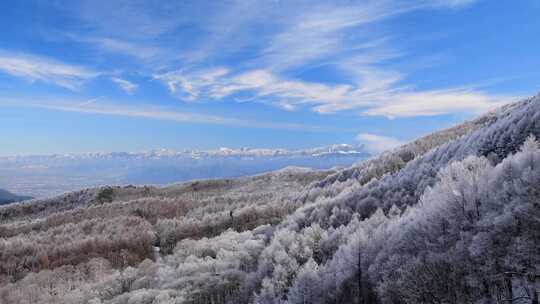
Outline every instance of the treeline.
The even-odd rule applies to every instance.
[[[536,141],[531,137],[519,152],[494,165],[485,158],[472,156],[443,168],[439,173],[435,185],[427,188],[419,203],[403,210],[393,207],[386,213],[379,209],[367,219],[361,221],[357,215],[345,226],[324,230],[317,224],[306,227],[299,233],[284,230],[279,232],[263,253],[258,270],[262,279],[261,290],[255,299],[255,303],[280,303],[282,298],[287,303],[526,303],[538,303],[540,276],[540,188],[540,150]]]
[[[327,248],[327,253],[320,258],[313,260],[320,266],[338,255],[338,261],[348,260],[340,256],[339,246],[347,236],[351,234],[354,228],[344,228],[361,222],[373,220],[377,223],[381,215],[390,216],[401,213],[408,208],[417,204],[425,192],[439,181],[438,173],[453,162],[460,161],[470,156],[485,156],[491,163],[496,164],[519,148],[530,134],[540,136],[540,95],[514,105],[508,106],[475,121],[467,134],[461,136],[459,127],[442,132],[458,136],[448,136],[451,140],[443,144],[439,145],[407,162],[399,155],[416,149],[405,146],[359,166],[335,174],[307,190],[303,197],[307,204],[281,224],[272,241],[263,254],[270,255],[267,262],[262,261],[259,265],[259,281],[262,287],[257,299],[258,303],[279,303],[280,299],[288,299],[288,293],[301,269],[311,256],[289,250],[285,239],[297,244],[297,239],[303,237],[304,230],[315,225],[325,231],[329,235],[328,239],[319,243],[316,247]],[[351,299],[361,300],[365,298],[375,299],[375,303],[382,301],[379,290],[375,287],[363,297],[345,291],[345,303],[350,303]],[[293,266],[286,271],[276,263],[273,252],[281,257],[286,256],[285,264]],[[415,142],[420,146],[429,147],[428,143],[422,142],[430,139],[430,136]],[[435,300],[425,300],[424,303],[449,303]],[[358,256],[359,248],[353,250],[352,256]],[[276,251],[272,249],[274,245],[285,249]],[[338,296],[324,302],[334,303]],[[339,272],[350,270],[353,263]],[[366,284],[360,284],[362,290],[366,290]],[[395,297],[390,303],[400,303]],[[345,287],[352,282],[344,281]],[[368,286],[373,286],[374,282],[370,281]],[[360,273],[357,266],[356,274]]]
[[[152,246],[155,236],[150,224],[138,217],[130,217],[122,216],[107,220],[97,219],[84,220],[76,224],[71,223],[43,231],[37,231],[5,239],[0,244],[0,275],[4,281],[16,281],[24,276],[29,272],[38,272],[44,269],[53,269],[65,265],[76,265],[86,262],[95,257],[103,257],[108,259],[113,267],[124,267],[130,265],[136,265],[146,258],[152,258],[153,251]]]
[[[57,270],[63,273],[67,266],[78,267],[100,258],[105,258],[110,271],[117,269],[121,276],[127,267],[139,265],[142,261],[155,262],[163,256],[173,254],[175,248],[183,239],[198,240],[218,236],[229,229],[236,231],[248,231],[267,224],[277,224],[298,207],[292,198],[297,196],[299,189],[333,172],[287,169],[281,171],[238,180],[200,181],[160,189],[151,187],[107,187],[85,190],[48,200],[16,204],[1,209],[0,213],[10,217],[0,225],[0,283],[2,292],[13,295],[11,287],[26,285],[25,279],[33,273],[47,273],[55,277]],[[78,285],[89,283],[82,279]],[[57,296],[55,301],[61,301],[62,297]],[[19,303],[13,300],[5,303]],[[48,201],[54,201],[50,206]],[[54,278],[47,278],[53,282]]]

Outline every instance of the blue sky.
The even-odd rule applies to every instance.
[[[536,93],[540,88],[540,17],[540,2],[535,0],[430,0],[330,1],[1,1],[0,9],[0,155],[66,153],[97,151],[136,151],[160,148],[183,149],[211,149],[219,147],[277,147],[295,149],[339,143],[363,142],[375,147],[389,147],[435,130],[447,127],[501,105]]]

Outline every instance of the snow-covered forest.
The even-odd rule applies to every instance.
[[[50,199],[29,201],[0,207],[0,303],[107,303],[130,304],[199,303],[257,303],[264,304],[291,303],[539,303],[540,289],[540,143],[540,99],[539,95],[486,114],[479,118],[427,136],[346,169],[314,170],[291,168],[245,178],[201,181],[161,188],[152,187],[114,186],[82,190]]]

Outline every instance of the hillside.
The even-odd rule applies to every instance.
[[[0,205],[1,205],[22,201],[32,199],[32,197],[26,196],[20,196],[3,189],[0,189]]]
[[[540,99],[538,95],[443,131],[437,132],[346,169],[312,170],[294,167],[244,178],[195,181],[166,187],[104,187],[83,190],[44,200],[37,200],[0,207],[0,303],[344,303],[537,303],[540,286],[540,147],[534,136],[540,137]]]

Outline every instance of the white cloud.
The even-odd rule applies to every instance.
[[[214,91],[223,92],[231,94],[241,91],[250,91],[254,94],[253,98],[270,102],[276,101],[278,105],[287,104],[289,109],[293,106],[312,104],[318,105],[332,103],[338,104],[346,101],[351,92],[352,88],[350,85],[329,85],[292,80],[283,79],[266,70],[256,70],[247,72],[231,79],[228,83],[213,90]]]
[[[434,3],[432,4],[437,5],[443,7],[457,8],[460,7],[470,5],[476,2],[478,2],[478,0],[436,0],[432,2]]]
[[[143,60],[167,57],[158,69],[154,63],[152,77],[164,83],[173,95],[185,101],[232,99],[240,101],[253,101],[274,105],[288,111],[308,108],[319,113],[334,113],[342,111],[354,111],[361,114],[394,117],[437,115],[459,112],[476,113],[486,111],[514,99],[470,90],[417,90],[407,83],[407,72],[396,69],[389,61],[409,55],[392,48],[392,35],[374,24],[394,16],[424,9],[455,9],[471,4],[476,0],[384,0],[386,1],[286,2],[257,2],[235,1],[226,4],[204,2],[179,4],[112,3],[105,9],[89,0],[76,9],[97,33],[89,38],[72,38],[84,42],[91,43],[104,50],[129,55]],[[340,82],[327,83],[302,80],[302,71],[319,65],[325,65],[335,73]],[[178,35],[178,40],[167,36],[166,45],[176,45],[178,52],[174,55],[159,48],[152,47],[161,36],[183,27],[200,32],[198,37]],[[235,57],[235,66],[208,66],[208,62],[227,62],[218,60],[239,51],[247,53],[247,57]],[[174,14],[175,10],[190,14]],[[133,90],[123,86],[126,91]]]
[[[198,68],[196,64],[187,71],[177,71],[155,75],[156,79],[163,81],[175,96],[187,101],[228,99],[261,102],[274,105],[288,111],[309,108],[319,113],[334,113],[342,111],[355,111],[362,114],[395,117],[437,115],[460,112],[467,113],[484,112],[514,99],[503,96],[493,96],[483,92],[460,89],[440,90],[417,90],[406,83],[408,73],[394,69],[388,61],[408,55],[389,47],[391,35],[372,30],[372,24],[393,16],[421,9],[433,9],[456,8],[475,2],[471,0],[434,0],[346,2],[333,4],[316,2],[308,4],[290,3],[285,12],[279,4],[264,5],[265,16],[260,16],[260,10],[247,4],[235,3],[221,17],[211,21],[208,27],[212,47],[218,54],[225,49],[218,45],[223,40],[215,39],[216,32],[232,38],[244,36],[247,30],[257,25],[253,18],[243,17],[238,19],[238,11],[250,11],[275,27],[269,32],[263,31],[261,37],[249,36],[257,43],[252,46],[257,56],[242,67]],[[300,74],[314,65],[326,65],[341,77],[341,83],[319,83],[292,76]],[[215,54],[204,52],[204,58]]]
[[[67,35],[70,39],[75,41],[89,44],[101,50],[112,53],[116,53],[125,55],[145,60],[154,58],[160,55],[163,55],[164,51],[159,48],[126,41],[124,40],[110,38],[104,37],[83,37],[71,34]]]
[[[202,97],[217,99],[224,98],[241,92],[245,93],[241,100],[255,100],[275,104],[287,110],[291,110],[302,104],[313,104],[338,103],[347,99],[352,88],[348,85],[331,86],[322,84],[282,79],[267,70],[255,70],[236,75],[229,75],[227,69],[219,69],[205,70],[193,73],[174,72],[155,76],[155,78],[161,80],[168,86],[170,91],[185,100],[192,101]]]
[[[373,116],[400,117],[429,116],[453,113],[483,113],[507,103],[515,101],[514,97],[494,96],[479,92],[463,90],[455,91],[439,91],[409,92],[401,93],[394,96],[385,102],[363,112],[364,114]]]
[[[172,30],[184,21],[184,16],[189,14],[176,14],[172,12],[183,12],[187,5],[183,3],[152,1],[127,1],[123,0],[111,1],[105,1],[82,0],[62,4],[62,8],[70,10],[73,15],[79,15],[87,27],[101,33],[113,33],[117,36],[136,38],[153,38],[168,32]]]
[[[130,117],[182,123],[198,123],[220,125],[225,125],[255,128],[285,130],[322,131],[335,131],[337,130],[304,124],[272,122],[228,117],[195,113],[193,112],[177,111],[148,106],[126,106],[110,103],[96,103],[97,99],[85,100],[71,100],[67,101],[51,99],[45,99],[41,102],[33,100],[28,100],[21,98],[0,98],[0,106],[19,107],[44,109],[57,111],[81,113],[114,116]]]
[[[112,77],[111,80],[113,82],[118,85],[118,86],[128,94],[133,94],[138,87],[137,85],[127,80],[120,78],[116,77]]]
[[[4,52],[0,52],[0,70],[13,76],[23,78],[29,81],[40,81],[55,84],[72,90],[76,90],[86,81],[99,75],[99,73],[89,70],[85,68],[62,63],[49,59],[41,57],[29,55]]]
[[[362,133],[357,135],[356,139],[365,145],[366,149],[373,154],[377,154],[381,153],[385,151],[391,150],[403,144],[401,141],[395,138],[367,133]]]
[[[229,73],[229,70],[225,68],[214,68],[212,69],[205,69],[192,72],[188,71],[174,71],[161,74],[155,74],[153,77],[165,83],[167,86],[170,92],[179,98],[186,101],[194,101],[201,97],[207,97],[202,95],[204,94],[213,96],[212,89],[218,87],[218,80]]]
[[[368,37],[371,37],[367,25],[401,13],[407,12],[416,8],[413,2],[409,3],[394,1],[366,1],[337,5],[325,5],[315,4],[298,13],[290,23],[283,31],[271,37],[269,45],[262,50],[261,56],[266,65],[273,70],[284,70],[305,65],[314,62],[318,64],[322,61],[331,61],[342,56],[350,56],[350,53],[362,53],[374,47]],[[346,35],[350,29],[354,29],[354,35]]]
[[[161,51],[155,48],[155,42],[164,35],[168,35],[165,43],[159,45],[176,45],[175,53],[169,52],[163,56],[172,56],[175,60],[181,57],[189,61],[202,62],[241,50],[248,47],[255,57],[252,63],[259,68],[280,68],[285,69],[312,61],[319,61],[362,47],[365,33],[371,33],[370,28],[363,31],[359,27],[383,20],[389,17],[424,8],[441,7],[445,3],[459,3],[471,0],[418,0],[408,1],[394,0],[372,1],[336,1],[332,2],[316,1],[235,1],[219,2],[213,1],[175,2],[113,1],[102,3],[86,0],[74,4],[66,5],[74,15],[78,15],[85,25],[93,34],[85,39],[82,35],[72,35],[74,39],[95,44],[106,50],[124,53],[138,58],[153,57]],[[354,28],[354,35],[347,35],[346,31]],[[184,36],[184,29],[195,36]],[[349,40],[355,36],[360,36],[358,40]]]
[[[302,107],[308,107],[319,113],[333,113],[350,110],[354,110],[365,115],[378,116],[385,116],[390,118],[403,117],[440,115],[454,113],[481,113],[515,100],[511,97],[490,95],[483,92],[465,89],[420,91],[398,85],[403,76],[397,72],[368,67],[364,67],[355,72],[358,83],[330,85],[282,78],[267,70],[254,70],[232,76],[227,69],[220,68],[188,73],[175,72],[154,76],[167,84],[172,93],[184,100],[193,101],[204,99],[222,99],[227,97],[241,101],[253,101],[271,104],[291,112]]]

